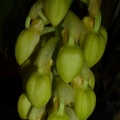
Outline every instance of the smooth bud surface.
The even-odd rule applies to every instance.
[[[17,108],[19,115],[21,119],[27,119],[27,117],[29,110],[31,106],[31,104],[26,95],[27,94],[22,93],[19,97],[18,99]]]
[[[75,45],[65,45],[59,50],[56,61],[56,65],[58,73],[65,82],[70,82],[76,77],[79,75],[83,67],[84,62],[81,48],[79,46]]]
[[[65,16],[68,10],[69,9],[72,2],[72,0],[45,0],[43,1],[44,5],[43,3],[44,7],[44,11],[46,16],[51,24],[54,26],[58,25],[62,20]]]
[[[15,56],[18,64],[20,65],[28,59],[36,47],[39,41],[39,35],[37,34],[33,31],[29,29],[25,29],[27,30],[23,30],[19,35],[17,39],[17,41],[15,47]]]

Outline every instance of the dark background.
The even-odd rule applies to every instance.
[[[101,8],[102,20],[102,24],[106,29],[108,33],[108,40],[105,52],[102,58],[92,69],[95,75],[96,79],[95,89],[94,90],[96,94],[97,98],[96,108],[88,120],[120,120],[120,36],[120,1],[118,0],[102,0]],[[15,42],[19,33],[23,28],[24,30],[24,22],[30,8],[35,1],[36,0],[0,0],[0,120],[20,120],[16,107],[17,104],[17,100],[22,91],[22,85],[21,78],[19,72],[19,67],[15,60],[14,54],[14,50]],[[78,0],[74,0],[73,4],[71,8],[79,17],[83,16],[88,13],[87,12],[86,6]]]

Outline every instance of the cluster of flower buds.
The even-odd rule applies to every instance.
[[[95,108],[96,104],[96,96],[94,91],[95,81],[95,77],[91,69],[96,63],[100,60],[104,53],[107,41],[107,32],[104,26],[101,25],[101,18],[100,7],[101,5],[100,0],[81,0],[81,2],[85,3],[88,9],[89,13],[81,19],[71,10],[71,6],[74,0],[38,0],[33,4],[25,21],[25,28],[18,36],[15,47],[15,54],[16,60],[20,67],[20,72],[23,84],[23,90],[18,100],[17,108],[19,115],[21,119],[36,120],[86,120],[91,115]]]

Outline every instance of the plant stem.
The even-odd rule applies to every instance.
[[[101,12],[99,10],[98,13],[95,17],[95,22],[94,31],[98,32],[96,31],[98,31],[101,24]]]
[[[44,20],[45,24],[47,25],[49,22],[45,15],[44,15],[42,11],[40,11],[38,15],[40,17]]]
[[[63,116],[64,112],[65,106],[64,104],[60,102],[59,106],[58,113],[60,116]]]
[[[28,15],[25,21],[25,28],[27,28],[31,25],[30,24],[31,19]]]
[[[70,35],[69,38],[68,44],[70,45],[74,45],[74,41]]]
[[[55,31],[55,27],[45,27],[43,30],[41,35],[42,35]]]

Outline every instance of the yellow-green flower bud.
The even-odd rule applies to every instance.
[[[74,106],[75,112],[79,119],[82,120],[87,119],[92,113],[95,107],[96,103],[96,96],[93,90],[92,90],[89,86],[85,88],[81,88],[74,90],[76,91],[75,98]]]
[[[39,109],[45,105],[49,100],[51,96],[51,77],[49,73],[41,73],[41,71],[36,71],[32,73],[28,80],[26,84],[26,91],[28,98],[31,103],[35,108]]]
[[[65,82],[70,82],[76,77],[79,75],[83,67],[84,62],[83,57],[82,51],[80,47],[77,45],[65,45],[59,50],[56,61],[56,65],[58,73]]]
[[[27,119],[27,116],[31,106],[31,104],[27,97],[25,93],[23,93],[19,96],[17,106],[18,113],[21,119]]]
[[[100,33],[96,32],[88,32],[84,35],[86,36],[84,37],[82,46],[84,58],[89,67],[91,67],[95,65],[101,58],[104,52],[105,48],[105,40],[104,36]]]
[[[18,64],[20,65],[28,59],[35,49],[39,42],[41,33],[44,27],[44,23],[40,20],[41,21],[37,20],[33,22],[31,28],[26,28],[25,30],[21,31],[21,32],[18,37],[16,42],[15,49],[15,56]],[[37,28],[40,27],[39,29]]]
[[[46,16],[51,24],[54,26],[58,25],[62,20],[65,16],[68,10],[69,9],[72,2],[72,0],[45,0],[43,1],[44,9],[43,7]]]

